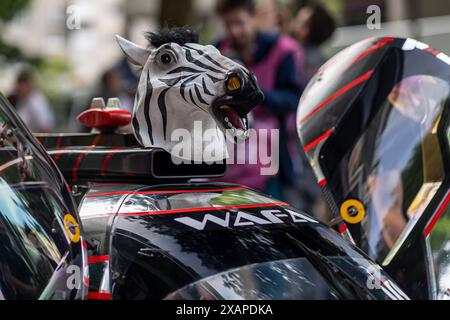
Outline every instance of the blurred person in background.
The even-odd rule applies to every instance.
[[[255,11],[254,15],[255,19],[255,26],[258,30],[262,31],[275,32],[280,32],[279,19],[279,5],[277,0],[255,0]]]
[[[124,80],[122,78],[119,68],[115,66],[105,71],[101,77],[99,91],[95,97],[102,97],[106,103],[109,98],[116,97],[120,99],[122,109],[132,112],[133,106],[133,93],[128,91],[125,86]]]
[[[93,98],[100,97],[107,103],[108,99],[114,97],[118,97],[121,103],[121,108],[132,112],[134,101],[134,96],[138,81],[137,73],[132,70],[126,59],[121,59],[119,62],[106,69],[97,80],[94,89],[84,94],[73,101],[70,108],[68,119],[68,130],[74,132],[89,132],[90,129],[80,124],[76,119],[79,114],[89,108]]]
[[[296,17],[292,22],[292,35],[295,37],[302,47],[305,55],[303,75],[303,83],[307,84],[312,77],[325,62],[326,58],[319,48],[323,43],[330,39],[336,28],[336,24],[334,19],[324,6],[318,3],[314,3],[301,8]],[[301,152],[296,181],[296,191],[292,194],[295,194],[297,199],[296,203],[298,208],[307,212],[313,213],[316,218],[325,221],[329,221],[328,216],[330,213],[326,203],[322,197],[321,191],[316,182],[316,179],[311,169],[304,153]]]
[[[75,108],[72,112],[74,118],[84,110],[89,108],[93,98],[103,98],[106,104],[109,98],[119,98],[121,105],[121,109],[127,110],[132,114],[134,103],[134,91],[137,86],[137,82],[133,88],[134,83],[133,83],[129,76],[124,73],[124,69],[128,67],[122,64],[122,59],[120,62],[106,69],[99,79],[96,87],[90,95],[88,101],[84,101],[82,109]],[[76,123],[76,131],[85,132],[89,132],[91,129],[85,126],[81,126],[79,123]],[[125,130],[130,131],[131,126]]]
[[[255,5],[255,24],[257,29],[261,31],[276,32],[285,34],[289,34],[291,27],[292,15],[291,11],[286,4],[281,1],[277,0],[256,0]]]
[[[244,184],[263,191],[280,199],[284,199],[283,187],[293,185],[293,164],[296,160],[291,159],[291,155],[297,156],[299,152],[290,150],[290,140],[297,141],[296,130],[291,130],[292,134],[288,136],[287,124],[289,119],[295,129],[295,114],[302,89],[300,78],[302,67],[303,54],[297,43],[290,37],[276,33],[259,31],[257,27],[257,11],[253,0],[218,0],[216,10],[225,26],[226,36],[216,43],[217,48],[225,55],[242,63],[257,76],[259,84],[265,95],[265,99],[262,105],[258,106],[252,111],[250,127],[257,130],[268,129],[268,146],[270,146],[270,129],[279,129],[279,144],[276,149],[268,152],[279,152],[279,173],[275,176],[262,176],[259,165],[249,165],[235,164],[229,165],[224,180]],[[248,152],[248,142],[246,148]]]
[[[41,133],[47,133],[53,130],[55,123],[55,114],[47,99],[36,83],[35,74],[31,69],[24,69],[18,74],[12,94],[7,98],[16,109],[21,118],[32,132]]]
[[[336,28],[336,23],[333,17],[321,3],[314,3],[301,8],[292,23],[292,34],[301,45],[305,53],[304,72],[305,77],[303,80],[306,84],[320,67],[325,63],[326,59],[319,47],[325,42],[331,38]]]

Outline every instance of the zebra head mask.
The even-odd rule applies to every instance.
[[[144,48],[118,36],[117,41],[130,62],[141,67],[142,71],[135,99],[132,121],[133,131],[138,141],[145,147],[155,147],[162,148],[178,158],[190,160],[204,159],[205,155],[204,150],[212,146],[213,152],[208,154],[209,161],[223,160],[227,155],[225,134],[231,134],[235,142],[245,140],[248,132],[248,121],[246,116],[254,106],[262,102],[263,96],[253,75],[241,65],[225,57],[212,45],[201,45],[197,43],[198,37],[193,31],[185,28],[165,30],[158,34],[148,32],[147,37],[150,43],[150,48]],[[185,134],[190,136],[190,152],[179,151],[180,141],[186,137]]]

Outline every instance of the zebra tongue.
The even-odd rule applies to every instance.
[[[242,119],[235,110],[234,108],[230,107],[222,109],[225,111],[225,117],[229,119],[228,120],[236,129],[240,129],[245,130],[243,121]]]

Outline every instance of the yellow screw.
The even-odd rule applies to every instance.
[[[359,200],[353,199],[349,199],[345,201],[344,201],[341,206],[340,211],[342,219],[346,222],[352,224],[360,223],[363,219],[365,215],[365,210],[364,206]]]

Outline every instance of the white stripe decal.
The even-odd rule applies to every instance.
[[[450,65],[450,57],[443,53],[439,53],[436,57],[442,61]]]
[[[408,38],[403,45],[402,50],[406,51],[410,51],[416,48],[417,41],[413,39],[409,38]]]

